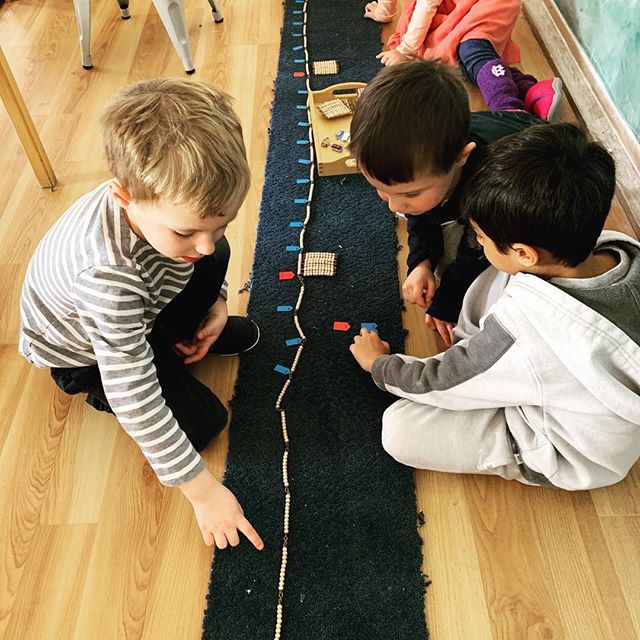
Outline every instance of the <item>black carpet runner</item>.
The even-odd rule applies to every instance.
[[[315,179],[311,220],[306,229],[305,250],[338,252],[337,276],[328,278],[306,277],[304,299],[298,314],[307,342],[283,402],[290,437],[289,468],[291,512],[281,634],[282,640],[424,640],[427,636],[423,613],[423,581],[412,472],[391,459],[380,447],[381,415],[393,398],[379,391],[369,376],[358,367],[347,348],[362,322],[374,322],[394,350],[402,350],[403,342],[396,263],[394,218],[359,174]],[[380,67],[375,57],[380,47],[380,26],[362,18],[364,0],[286,0],[264,188],[257,238],[249,314],[261,326],[262,338],[256,349],[242,358],[236,389],[225,479],[265,542],[265,550],[258,552],[244,539],[238,548],[216,551],[202,634],[206,640],[272,640],[275,634],[283,535],[282,432],[275,402],[287,377],[273,370],[279,364],[290,369],[296,350],[285,342],[297,336],[292,312],[277,311],[277,306],[295,306],[301,286],[297,279],[279,281],[279,271],[297,271],[297,253],[285,248],[298,243],[300,229],[289,224],[304,219],[306,207],[294,201],[307,196],[309,186],[296,181],[308,176],[308,167],[298,161],[309,157],[309,148],[296,142],[307,137],[306,120],[305,78],[293,74],[304,70],[301,21],[306,10],[309,60],[338,59],[340,74],[310,77],[313,90],[344,81],[369,81]],[[333,331],[333,321],[349,322],[351,331]]]

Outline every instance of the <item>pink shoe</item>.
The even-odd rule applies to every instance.
[[[525,109],[530,113],[547,122],[554,122],[559,120],[561,115],[561,105],[563,84],[561,78],[555,77],[554,78],[537,82],[526,93],[524,100]]]

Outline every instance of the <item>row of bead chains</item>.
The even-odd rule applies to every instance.
[[[276,400],[275,407],[280,416],[283,442],[282,473],[285,500],[284,507],[282,553],[278,585],[278,594],[274,640],[280,640],[282,632],[284,591],[287,565],[291,499],[288,471],[288,460],[290,448],[285,409],[282,406],[283,399],[290,385],[306,342],[306,337],[299,322],[298,313],[301,306],[305,290],[303,268],[304,237],[306,228],[311,216],[311,204],[314,186],[315,158],[313,146],[313,135],[311,125],[311,115],[307,104],[307,122],[298,124],[308,126],[309,161],[303,162],[309,166],[309,178],[298,182],[308,182],[309,189],[306,201],[306,214],[300,230],[297,276],[300,283],[300,289],[298,297],[293,313],[293,319],[299,338],[291,342],[295,344],[299,339],[298,347],[286,380]],[[298,21],[298,26],[302,26],[302,32],[305,73],[295,72],[294,77],[305,77],[306,91],[298,91],[307,95],[311,88],[309,78],[309,57],[307,43],[307,0],[295,0],[295,4],[302,5],[302,9],[293,10],[294,16],[302,16],[302,25]],[[294,50],[301,50],[298,46]]]

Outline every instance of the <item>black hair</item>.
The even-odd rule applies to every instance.
[[[460,205],[462,215],[471,220],[493,241],[503,254],[515,243],[519,242],[547,250],[563,264],[574,267],[584,261],[593,250],[606,220],[615,188],[615,164],[613,158],[601,144],[589,141],[581,127],[568,123],[534,125],[491,144],[487,156],[465,189]]]
[[[356,105],[350,131],[351,136],[350,149],[363,172],[388,185],[410,182],[421,172],[439,175],[447,174],[469,140],[470,114],[468,96],[457,71],[442,62],[418,59],[386,67],[368,84]]]

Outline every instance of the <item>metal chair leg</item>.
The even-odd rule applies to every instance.
[[[184,67],[187,74],[192,74],[195,72],[189,40],[186,27],[186,19],[184,11],[183,0],[153,0],[155,6],[175,49],[182,61]]]
[[[216,5],[215,0],[208,0],[209,3],[211,7],[215,23],[219,23],[223,22],[224,19],[221,13],[218,9]]]
[[[131,18],[129,11],[129,0],[117,0],[121,11],[121,16],[123,20],[127,20]]]
[[[83,69],[89,69],[93,68],[90,50],[91,24],[90,9],[90,0],[74,0],[74,8],[76,16],[81,52],[81,58]]]

